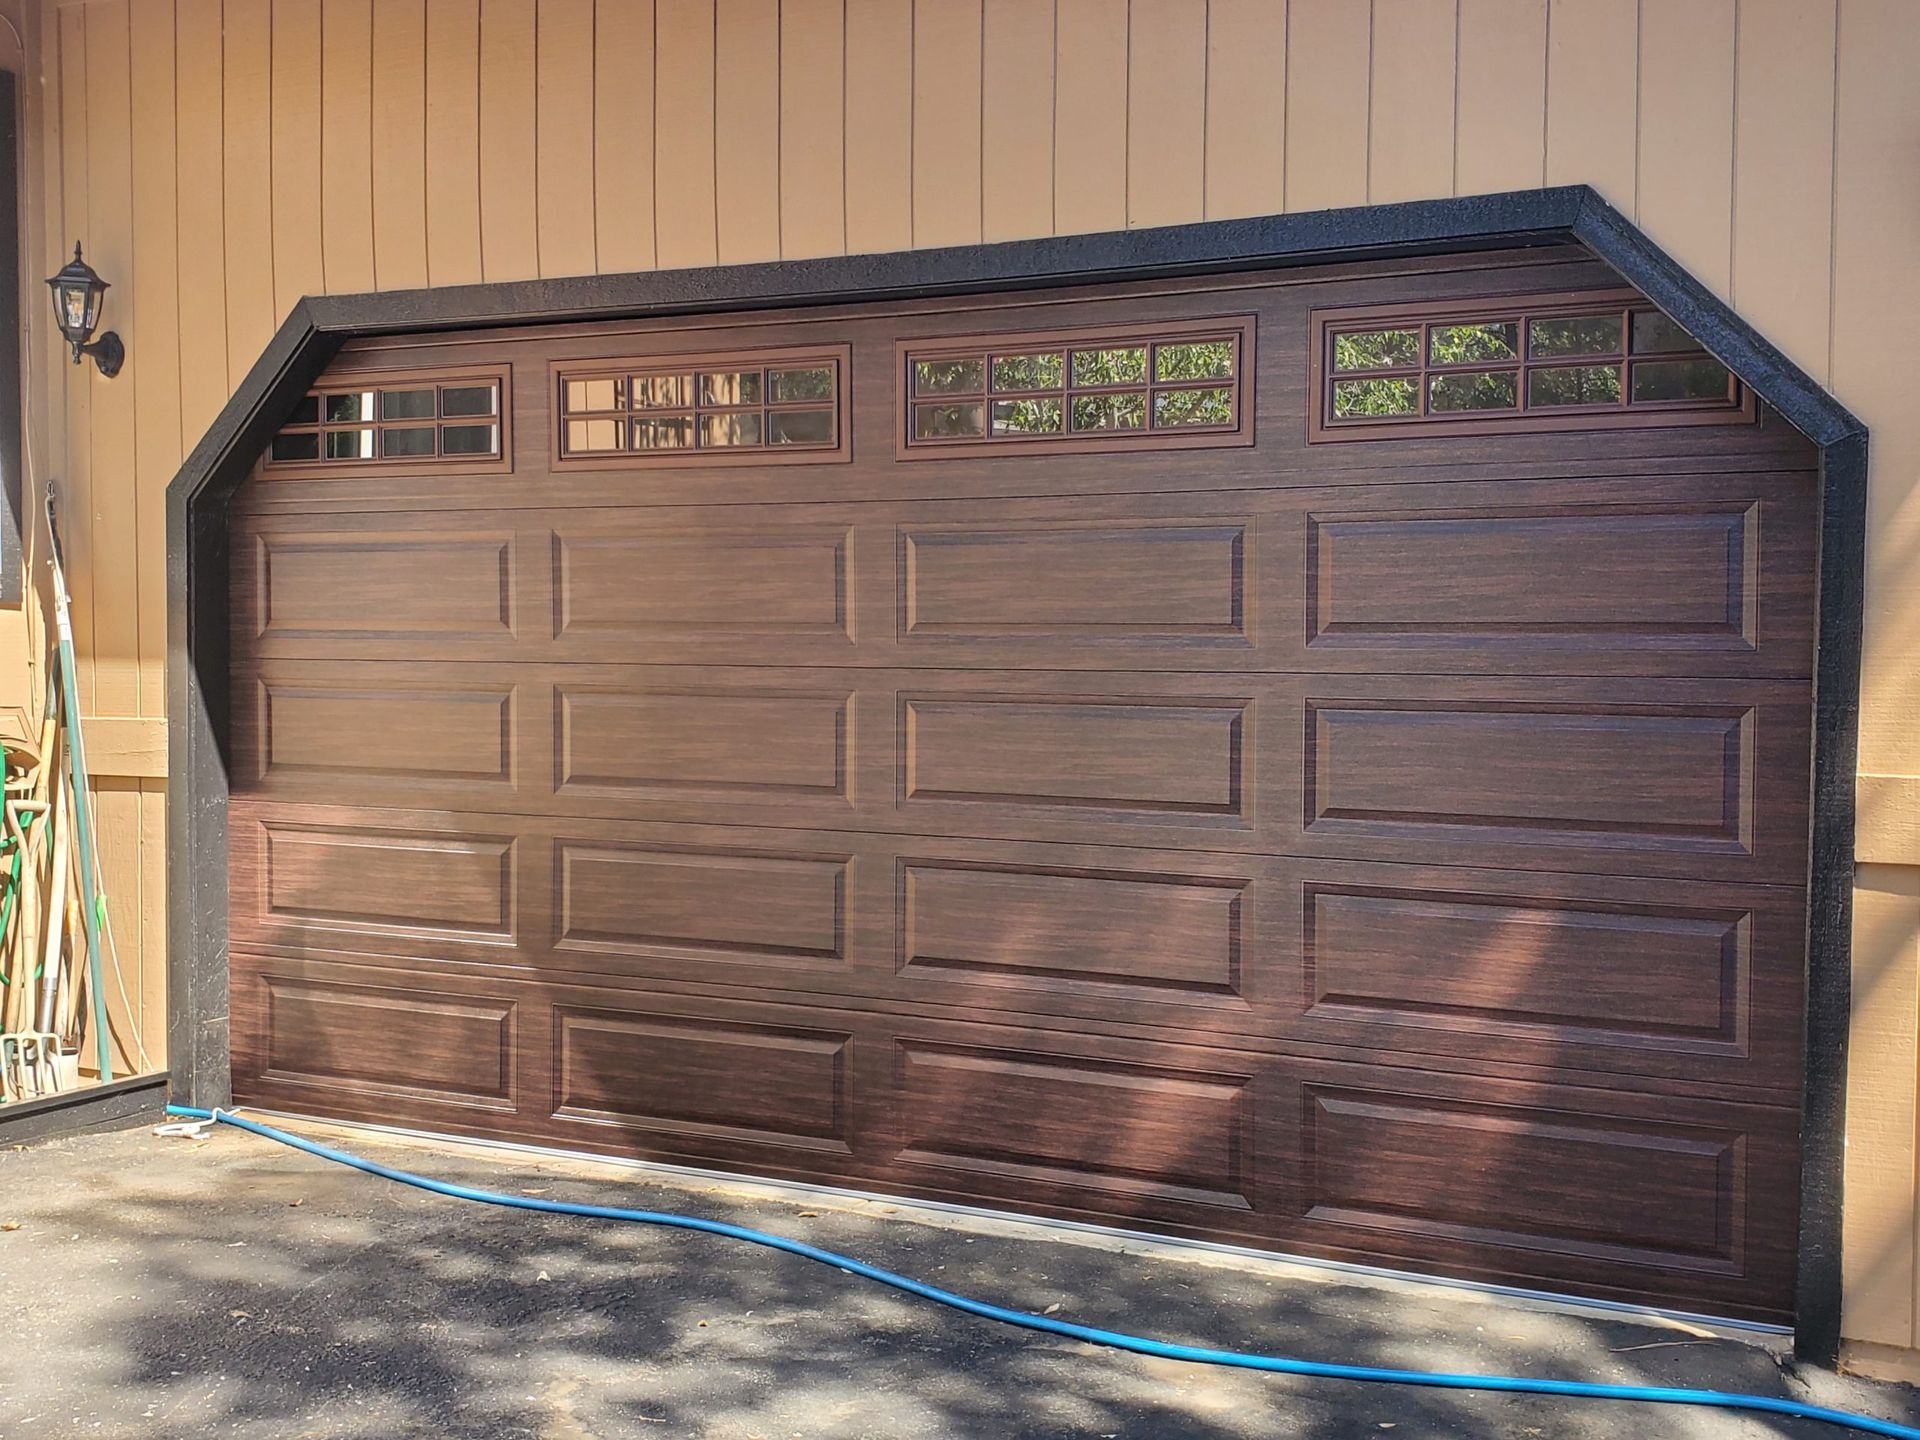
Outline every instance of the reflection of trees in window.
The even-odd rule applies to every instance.
[[[1742,394],[1730,373],[1678,325],[1659,311],[1624,302],[1557,314],[1552,307],[1490,316],[1376,318],[1349,324],[1319,320],[1327,373],[1321,402],[1325,422],[1440,420],[1589,411],[1599,414],[1632,409],[1714,408],[1738,412]]]
[[[1238,388],[1242,340],[1235,334],[1083,340],[1074,336],[1022,338],[997,351],[990,339],[947,343],[967,346],[964,353],[911,353],[907,356],[908,408],[906,431],[909,445],[976,441],[1096,439],[1141,434],[1239,430]]]

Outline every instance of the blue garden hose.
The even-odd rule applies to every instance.
[[[1024,1312],[976,1300],[804,1242],[730,1223],[668,1212],[628,1209],[490,1192],[399,1170],[226,1111],[168,1105],[169,1115],[227,1124],[372,1175],[457,1199],[531,1211],[639,1223],[718,1235],[806,1258],[964,1313],[1021,1328],[1154,1357],[1296,1376],[1455,1390],[1532,1394],[1745,1411],[1822,1422],[1857,1432],[1903,1440],[1920,1440],[1920,1429],[1859,1414],[1776,1397],[1698,1389],[1592,1383],[1568,1380],[1397,1369],[1324,1362],[1178,1344]]]

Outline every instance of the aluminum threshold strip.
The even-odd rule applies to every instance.
[[[223,1108],[348,1131],[357,1131],[530,1156],[620,1167],[650,1173],[760,1187],[801,1196],[826,1196],[1045,1229],[1258,1262],[1285,1264],[1335,1274],[1547,1304],[1571,1310],[1657,1319],[1769,1337],[1792,1337],[1790,1326],[1443,1276],[1038,1215],[879,1192],[505,1140],[481,1138],[371,1122],[342,1120],[248,1105]]]

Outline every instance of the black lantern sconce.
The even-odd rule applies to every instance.
[[[77,241],[73,260],[47,282],[51,290],[58,328],[71,347],[73,363],[79,365],[83,356],[92,355],[101,376],[111,378],[120,370],[125,354],[123,343],[115,332],[109,331],[90,343],[90,339],[99,322],[104,293],[110,286],[83,260],[80,245]]]

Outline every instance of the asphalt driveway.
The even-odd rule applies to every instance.
[[[1549,1440],[1841,1436],[1827,1426],[1711,1412],[1302,1381],[1133,1357],[963,1317],[796,1258],[702,1236],[475,1206],[380,1181],[226,1128],[201,1141],[156,1138],[145,1128],[0,1151],[0,1436],[674,1437],[781,1440],[797,1437],[1098,1437],[1102,1440],[1478,1436]],[[1776,1345],[1646,1318],[1610,1316],[1128,1242],[1070,1239],[1032,1226],[582,1163],[354,1135],[349,1147],[394,1164],[475,1185],[601,1203],[679,1209],[777,1230],[1018,1308],[1176,1339],[1363,1363],[1751,1390],[1920,1422],[1920,1393],[1792,1370]]]

